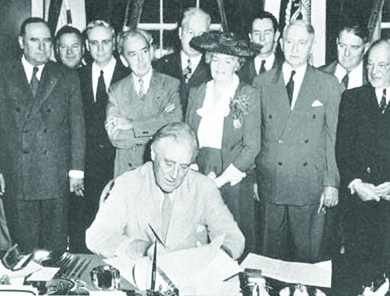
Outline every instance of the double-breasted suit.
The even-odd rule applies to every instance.
[[[321,195],[325,186],[338,187],[339,183],[339,177],[334,150],[339,102],[340,98],[337,80],[333,76],[322,72],[308,65],[294,107],[291,111],[283,75],[281,68],[275,68],[255,78],[253,84],[260,92],[261,150],[256,159],[256,170],[260,197],[265,204],[263,251],[266,255],[283,259],[292,259],[302,261],[317,261],[321,243],[323,219],[316,212],[320,203]],[[292,246],[286,245],[286,230],[279,224],[282,220],[284,214],[287,220],[292,219],[295,210],[304,210],[303,214],[296,213],[299,219],[290,223],[288,231],[292,233],[292,238],[296,251],[292,258],[287,254]],[[282,213],[272,215],[272,211],[267,211],[268,205],[274,208],[279,208]]]
[[[210,66],[205,61],[205,56],[203,55],[197,67],[193,72],[190,78],[186,84],[185,80],[185,77],[184,77],[180,51],[168,55],[161,58],[153,64],[154,68],[161,73],[169,75],[180,80],[181,84],[180,89],[180,101],[182,106],[183,114],[185,114],[187,107],[188,97],[190,88],[199,86],[203,83],[208,81],[211,79]]]
[[[234,127],[233,118],[231,112],[224,119],[222,141],[220,153],[221,167],[216,161],[216,167],[212,167],[212,160],[200,150],[197,161],[201,173],[208,175],[211,170],[218,176],[232,163],[239,170],[248,174],[239,184],[233,186],[226,184],[220,188],[222,196],[229,209],[232,213],[246,239],[246,252],[256,252],[257,248],[257,238],[255,222],[255,209],[253,195],[253,170],[254,160],[259,151],[260,144],[259,97],[259,92],[249,85],[243,84],[239,84],[234,95],[234,99],[246,97],[249,102],[249,111],[247,115],[243,116],[241,127]],[[190,90],[189,100],[186,115],[186,121],[197,134],[200,122],[202,118],[197,111],[202,107],[205,99],[207,82],[200,86]]]
[[[112,85],[109,89],[109,102],[107,106],[107,120],[114,118],[123,118],[132,121],[132,129],[126,130],[119,130],[113,131],[107,128],[108,136],[112,144],[116,147],[116,151],[114,175],[118,176],[126,171],[134,169],[144,163],[150,156],[146,148],[155,132],[167,123],[181,121],[182,115],[179,94],[179,88],[180,82],[176,79],[153,70],[148,91],[142,98],[136,92],[132,74]],[[174,108],[168,111],[164,109],[170,105]]]
[[[390,181],[390,159],[389,155],[390,149],[390,113],[389,107],[383,115],[380,111],[374,87],[368,84],[361,87],[345,91],[341,101],[337,134],[336,155],[341,177],[341,189],[345,211],[343,211],[346,237],[345,253],[350,263],[351,268],[348,272],[358,285],[364,284],[366,280],[371,281],[375,278],[379,278],[381,274],[389,272],[389,248],[390,202],[382,200],[378,202],[374,201],[362,202],[356,193],[352,193],[348,186],[353,180],[358,179],[376,186]]]
[[[83,110],[77,73],[50,61],[44,66],[36,97],[34,99],[21,62],[17,61],[6,64],[2,66],[0,78],[0,121],[2,140],[5,144],[5,151],[1,151],[2,162],[5,166],[5,176],[7,184],[6,213],[12,238],[26,250],[37,248],[57,249],[65,247],[66,237],[66,202],[69,192],[69,170],[84,170],[85,140],[85,128]],[[42,205],[39,209],[38,203]]]

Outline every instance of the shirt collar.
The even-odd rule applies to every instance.
[[[375,91],[378,104],[379,105],[382,99],[383,94],[383,90],[386,89],[386,103],[389,103],[390,97],[390,85],[389,87],[383,88],[375,88]]]
[[[302,81],[306,71],[307,67],[307,63],[297,68],[293,69],[289,64],[285,62],[282,67],[283,75],[285,83],[286,85],[290,79],[291,73],[294,70],[296,72],[294,76],[294,82],[297,83],[297,81]]]
[[[265,60],[265,68],[268,72],[271,68],[272,69],[275,59],[275,54],[272,52],[269,56],[265,58],[261,58],[260,56],[256,56],[254,60],[256,72],[259,73],[261,65],[262,60]]]
[[[92,70],[94,74],[97,74],[99,78],[100,72],[101,71],[105,72],[104,73],[104,76],[106,76],[106,74],[112,76],[113,73],[116,65],[116,59],[113,57],[111,57],[111,59],[109,63],[103,68],[99,67],[96,63],[97,62],[93,62],[92,66]]]
[[[151,78],[153,73],[152,67],[149,72],[144,76],[142,78],[144,84],[144,88],[145,94],[148,90],[150,85]],[[140,78],[134,74],[134,71],[132,74],[135,87],[137,92],[139,92],[139,88],[140,88],[139,84],[139,80]]]
[[[23,55],[21,60],[26,76],[28,82],[30,82],[33,74],[33,69],[35,66],[28,62],[24,55]],[[38,80],[40,80],[45,64],[40,64],[42,65],[37,66],[39,70],[36,75]]]
[[[185,54],[183,50],[182,49],[180,53],[181,59],[182,70],[183,70],[187,67],[188,63],[188,59],[190,59],[192,68],[192,73],[196,69],[202,58],[202,54],[200,54],[194,57],[190,57]]]
[[[363,85],[363,61],[361,61],[359,65],[349,72],[348,85],[348,89],[356,87]],[[347,74],[347,70],[344,68],[338,63],[337,62],[336,68],[334,74],[336,76],[339,81],[340,84],[343,79],[346,74]]]

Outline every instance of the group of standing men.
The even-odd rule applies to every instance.
[[[274,52],[279,39],[278,23],[272,14],[263,11],[253,19],[249,39],[262,46],[260,53],[252,59],[248,59],[238,73],[241,80],[254,86],[260,93],[261,150],[255,161],[261,220],[258,252],[275,258],[305,262],[315,262],[335,253],[343,246],[359,283],[387,270],[386,251],[388,244],[388,202],[390,194],[388,149],[390,136],[386,127],[389,122],[387,89],[390,85],[390,45],[382,40],[373,44],[368,53],[366,66],[362,60],[368,49],[368,31],[362,24],[346,22],[340,29],[337,40],[338,60],[320,70],[308,65],[314,39],[314,27],[299,20],[287,25],[279,42],[285,58]],[[23,53],[22,59],[2,66],[0,78],[0,167],[7,185],[7,196],[4,200],[8,223],[13,239],[26,249],[40,247],[62,250],[66,243],[66,223],[68,190],[82,196],[85,185],[85,208],[91,212],[84,227],[91,223],[98,207],[98,197],[106,183],[114,177],[143,164],[150,154],[147,144],[159,128],[170,122],[181,121],[190,88],[210,79],[210,71],[203,55],[189,46],[190,39],[210,29],[210,17],[202,11],[189,9],[185,14],[179,32],[182,50],[162,58],[152,66],[153,52],[150,35],[142,31],[123,32],[119,37],[118,48],[131,69],[125,67],[113,55],[116,41],[114,29],[104,21],[93,21],[86,27],[86,46],[94,62],[79,69],[77,73],[50,61],[52,42],[49,28],[43,20],[31,17],[22,24],[19,40]],[[80,64],[70,62],[79,54],[83,54],[83,45],[73,45],[58,38],[56,50],[63,64],[75,67]],[[369,276],[358,272],[364,266],[370,266]],[[324,241],[329,237],[337,237],[329,246]],[[82,37],[70,31],[63,34],[75,34],[80,41]],[[4,180],[0,179],[3,193]]]

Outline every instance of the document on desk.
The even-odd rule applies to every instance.
[[[239,282],[234,283],[237,290],[233,292],[232,285],[234,281],[223,282],[223,280],[241,271],[240,266],[224,252],[220,248],[223,242],[223,237],[219,237],[209,244],[200,247],[172,252],[159,255],[157,259],[157,267],[158,273],[156,279],[156,287],[161,286],[163,291],[171,281],[179,290],[180,295],[212,295],[216,296],[221,295],[239,295]],[[144,290],[150,287],[151,279],[151,260],[145,258],[135,264],[134,271],[135,280],[137,285],[140,290]]]
[[[291,262],[284,261],[271,258],[250,253],[241,264],[242,269],[243,268],[261,269],[262,273],[262,276],[271,278],[288,283],[297,283],[305,285],[330,288],[331,286],[332,265],[331,261],[326,261],[314,264]]]

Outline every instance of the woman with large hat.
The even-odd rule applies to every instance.
[[[249,252],[256,252],[256,235],[257,231],[255,215],[255,202],[253,196],[254,175],[252,171],[254,164],[254,160],[260,149],[260,122],[259,95],[258,91],[249,85],[241,83],[236,73],[246,57],[257,55],[257,46],[232,33],[210,32],[194,38],[189,42],[192,47],[209,52],[212,80],[190,90],[186,115],[186,121],[197,133],[200,149],[197,159],[197,163],[200,172],[214,179],[221,192],[223,198],[238,224],[246,239],[246,245],[244,256]]]

